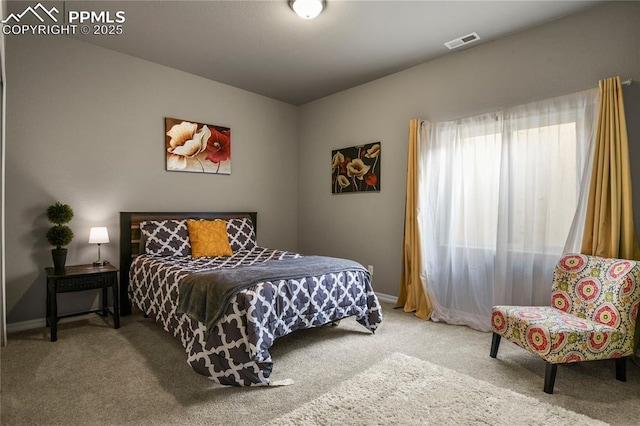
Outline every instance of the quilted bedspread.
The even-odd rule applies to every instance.
[[[177,311],[181,280],[195,272],[243,267],[269,261],[298,258],[300,254],[258,247],[248,250],[240,250],[228,257],[204,258],[193,259],[191,257],[139,255],[131,265],[129,291],[132,301],[138,308],[161,324],[164,329],[178,338],[187,352],[187,361],[195,371],[225,385],[268,385],[273,366],[269,350],[275,340],[298,329],[317,327],[353,315],[359,323],[373,332],[382,321],[380,306],[371,286],[369,273],[363,269],[348,269],[321,275],[264,281],[239,292],[230,301],[209,333],[205,324]]]

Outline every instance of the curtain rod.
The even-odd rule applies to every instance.
[[[626,79],[628,80],[621,81],[621,84],[625,86],[631,86],[631,85],[633,81],[632,79]]]

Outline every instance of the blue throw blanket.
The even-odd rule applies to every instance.
[[[344,271],[360,271],[369,272],[360,264],[352,260],[320,256],[304,256],[292,259],[273,260],[253,265],[234,268],[222,268],[209,271],[192,273],[184,277],[179,284],[178,313],[184,313],[196,320],[205,324],[209,333],[224,312],[232,297],[241,291],[262,282],[306,278]]]

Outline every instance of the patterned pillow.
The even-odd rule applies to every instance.
[[[256,236],[253,224],[250,218],[247,217],[243,218],[232,218],[227,220],[227,233],[231,247],[234,252],[245,249],[253,249],[256,245]]]
[[[225,222],[218,220],[210,221],[188,220],[187,224],[192,251],[192,257],[196,258],[203,257],[231,256],[233,252],[230,246]]]
[[[163,256],[191,256],[191,248],[186,220],[163,220],[161,221],[144,221],[140,223],[142,238],[145,242],[144,247],[144,253]]]

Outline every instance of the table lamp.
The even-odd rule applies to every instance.
[[[93,227],[90,229],[89,244],[98,244],[98,260],[92,263],[95,266],[103,266],[108,262],[104,260],[101,260],[100,251],[100,245],[103,243],[109,243],[108,231],[106,227]]]

